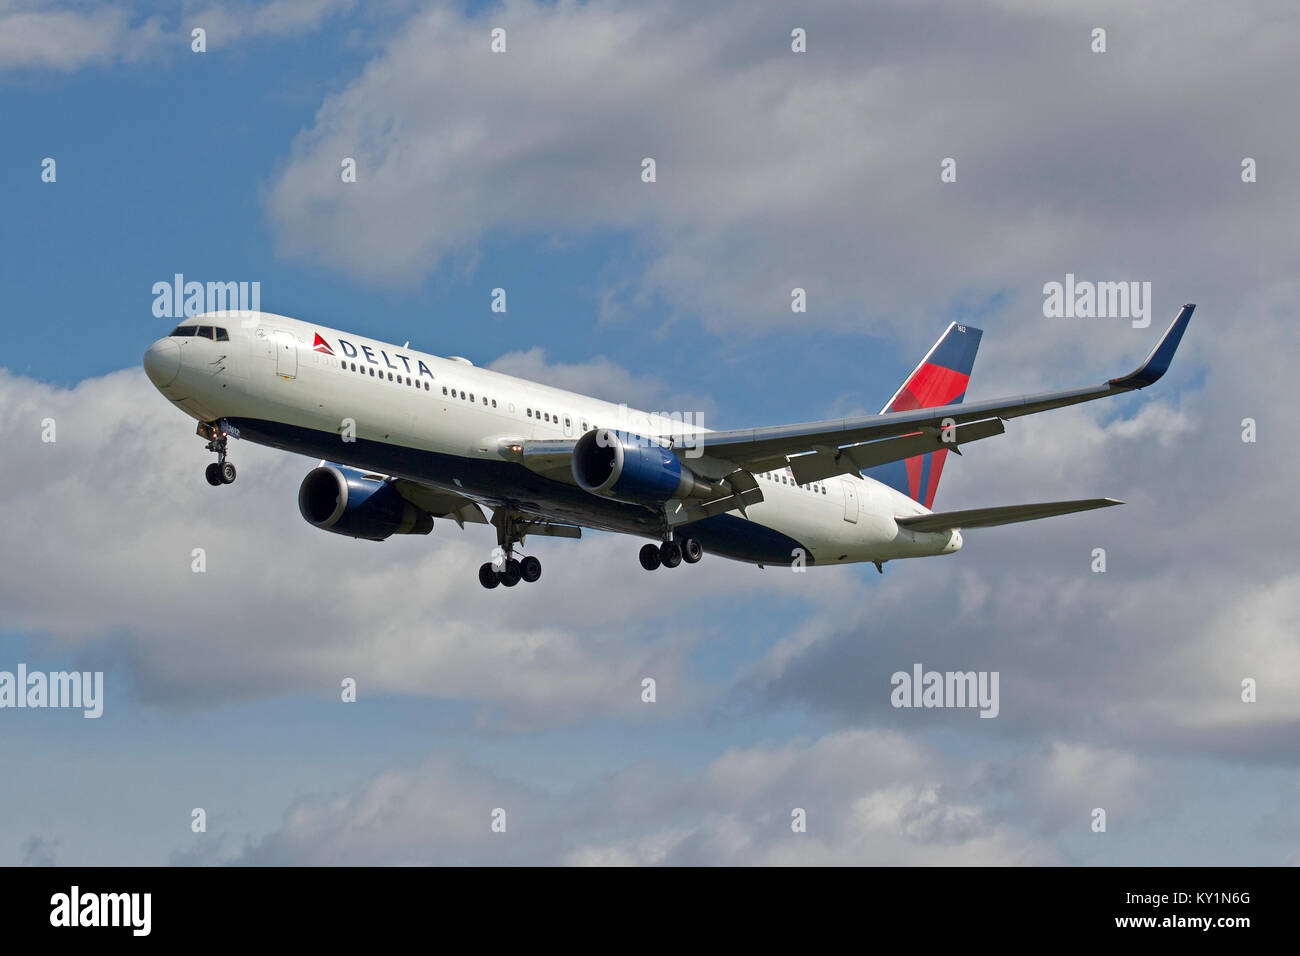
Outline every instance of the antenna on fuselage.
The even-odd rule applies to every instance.
[[[406,343],[404,343],[403,348],[405,349],[409,347],[409,341],[408,339]]]

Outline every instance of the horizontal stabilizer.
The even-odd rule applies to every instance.
[[[1034,520],[1123,504],[1119,499],[1101,498],[974,509],[895,518],[898,525],[912,531],[927,532],[995,526]]]

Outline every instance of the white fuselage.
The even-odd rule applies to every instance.
[[[707,433],[707,429],[474,366],[465,360],[440,357],[270,313],[230,312],[185,319],[182,324],[225,328],[227,341],[191,336],[168,337],[154,344],[145,360],[151,378],[167,398],[200,422],[230,421],[242,438],[449,490],[493,508],[505,506],[592,528],[657,537],[664,521],[662,511],[591,495],[572,483],[536,475],[501,452],[509,440],[574,439],[592,428],[614,428],[651,436]],[[689,525],[710,552],[757,563],[822,564],[874,561],[950,553],[961,548],[960,532],[914,533],[899,527],[894,517],[929,513],[923,506],[885,485],[855,473],[799,486],[786,468],[757,476],[764,500],[746,508]]]

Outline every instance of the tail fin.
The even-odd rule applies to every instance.
[[[981,330],[953,322],[882,410],[882,414],[959,403],[963,400],[982,334]],[[939,450],[872,468],[863,473],[897,490],[928,508],[932,507],[948,449]]]

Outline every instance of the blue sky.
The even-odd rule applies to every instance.
[[[783,417],[819,417],[837,402],[860,400],[875,411],[919,357],[868,334],[812,332],[794,355],[779,348],[780,332],[734,342],[702,330],[686,315],[679,326],[660,300],[631,305],[623,322],[599,324],[600,290],[636,273],[642,258],[636,231],[608,231],[569,237],[489,236],[475,249],[477,265],[450,260],[419,281],[390,285],[351,281],[334,270],[278,258],[262,197],[297,133],[310,124],[322,98],[341,87],[365,66],[365,53],[348,40],[356,25],[333,19],[311,37],[200,56],[170,53],[162,62],[61,75],[23,71],[7,78],[4,90],[9,141],[29,148],[6,150],[2,159],[8,227],[0,237],[12,316],[57,316],[68,338],[85,343],[52,354],[45,322],[15,321],[9,331],[13,370],[64,385],[134,363],[167,323],[153,318],[151,285],[181,272],[188,277],[238,277],[261,282],[263,308],[386,339],[412,342],[440,354],[462,353],[486,362],[504,352],[540,346],[554,361],[573,362],[607,355],[636,371],[651,370],[668,385],[698,391],[702,379],[731,425]],[[510,323],[489,311],[491,288],[508,288]],[[32,172],[47,154],[58,162],[58,181],[52,190]],[[774,387],[740,390],[757,376]],[[937,315],[933,322],[936,338],[949,316]],[[68,282],[69,262],[77,262],[78,282]]]
[[[1293,13],[1269,26],[1268,4],[1246,4],[1236,31],[1113,3],[1090,12],[1112,26],[1112,59],[1088,59],[1083,13],[1023,14],[1006,2],[921,13],[894,3],[798,10],[813,42],[806,62],[788,53],[788,9],[670,4],[653,17],[625,3],[459,5],[281,0],[272,4],[47,6],[18,46],[0,46],[0,281],[6,292],[0,399],[7,515],[0,668],[105,670],[106,714],[0,711],[0,761],[20,769],[0,794],[0,862],[429,862],[1296,863],[1297,705],[1295,510],[1277,476],[1293,473],[1296,453],[1268,427],[1293,341],[1295,132],[1279,119],[1295,68],[1266,35],[1300,33]],[[489,542],[474,529],[373,546],[325,536],[298,518],[292,495],[310,462],[239,445],[240,495],[214,499],[201,479],[202,443],[139,373],[141,353],[173,323],[152,316],[152,285],[179,272],[198,281],[259,281],[264,310],[511,368],[644,407],[704,409],[710,427],[793,422],[877,410],[951,319],[986,329],[970,395],[981,398],[1093,382],[1131,369],[1184,300],[1201,304],[1175,368],[1156,393],[1025,423],[948,464],[938,504],[949,508],[1113,494],[1131,502],[1115,512],[975,535],[955,558],[789,575],[707,560],[692,577],[645,579],[629,540],[539,543],[547,576],[512,605],[479,593],[471,575]],[[889,674],[918,660],[941,669],[1001,669],[1005,712],[996,721],[889,709]],[[1065,274],[1154,282],[1152,328],[1044,319],[1040,288]],[[1181,168],[1169,153],[1193,129],[1216,131],[1223,172],[1198,152]],[[506,843],[474,828],[498,804],[522,821]],[[338,155],[360,156],[361,189],[338,192]],[[509,26],[510,60],[485,59],[487,29]],[[790,842],[789,807],[801,805],[816,821],[805,842]],[[188,52],[189,24],[213,24],[207,54]],[[1254,710],[1235,700],[1242,675],[1265,683]],[[1235,167],[1255,153],[1267,175],[1245,188]],[[941,192],[938,161],[957,154],[959,183]],[[1254,416],[1267,438],[1245,447],[1237,423]],[[1207,56],[1201,73],[1159,51],[1173,48]],[[637,181],[645,154],[661,157],[659,184]],[[339,676],[358,676],[359,703],[338,701]],[[793,282],[808,287],[809,313],[789,312]],[[653,673],[661,701],[640,704],[640,676]],[[1089,811],[1109,807],[1111,832],[1089,832]],[[1107,577],[1087,571],[1097,545],[1112,555]],[[35,437],[46,414],[60,422],[56,446]],[[188,571],[194,545],[211,554],[206,577]],[[194,806],[208,809],[209,833],[189,832]],[[496,286],[508,290],[507,315],[489,310]],[[40,182],[43,157],[57,159],[57,183]]]

